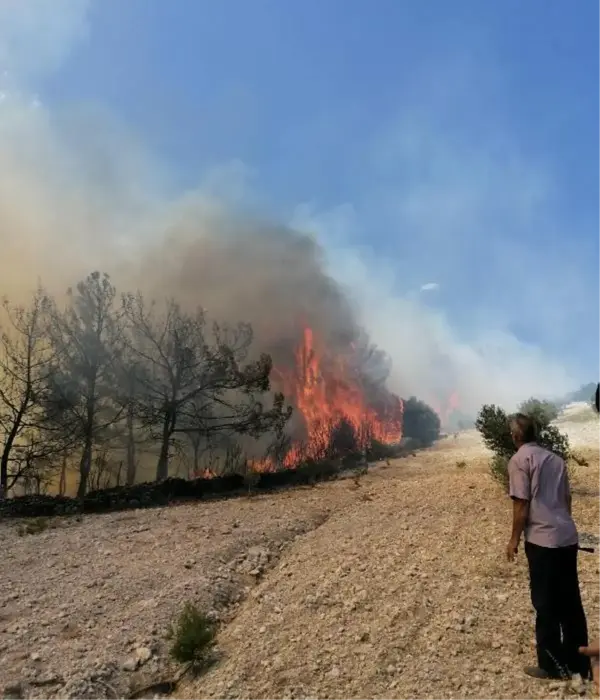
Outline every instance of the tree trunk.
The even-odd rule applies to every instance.
[[[66,489],[66,482],[67,460],[67,454],[66,449],[63,453],[63,457],[61,467],[59,483],[59,495],[64,497]]]
[[[126,482],[129,487],[135,483],[136,475],[136,463],[135,444],[133,418],[133,406],[129,406],[127,413],[127,459]]]
[[[86,434],[84,448],[80,462],[79,470],[80,476],[77,494],[77,498],[82,499],[86,493],[88,480],[91,468],[92,458],[92,437],[91,433]]]
[[[96,375],[94,375],[87,388],[86,412],[85,417],[84,447],[80,462],[79,472],[80,476],[77,493],[77,498],[83,499],[87,491],[88,481],[92,465],[94,431],[96,412]]]
[[[0,462],[0,499],[3,498],[7,495],[8,477],[8,466],[10,450],[8,446],[8,440],[5,444]]]
[[[163,425],[161,445],[156,473],[156,481],[162,481],[168,478],[169,441],[171,434],[171,418],[168,412],[165,416]]]
[[[16,438],[20,430],[29,400],[29,389],[28,389],[16,415],[10,430],[7,435],[0,460],[0,498],[7,496],[8,486],[8,469],[10,454]]]
[[[193,444],[193,478],[197,479],[201,475],[199,474],[200,466],[199,468],[200,448],[200,444],[199,440],[195,440]]]

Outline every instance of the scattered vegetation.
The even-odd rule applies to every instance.
[[[456,462],[456,466],[458,469],[462,469],[466,468],[467,465],[465,460],[460,460]]]
[[[589,463],[587,459],[581,454],[577,452],[571,451],[570,456],[571,460],[572,460],[579,466],[589,466]]]
[[[403,450],[399,444],[388,445],[375,439],[371,441],[366,453],[366,459],[370,462],[374,462],[388,460],[399,456],[403,454]]]
[[[218,477],[194,479],[170,478],[160,482],[148,482],[90,492],[81,499],[48,495],[30,495],[0,500],[0,517],[43,517],[98,513],[164,506],[170,503],[193,500],[214,500],[249,494],[249,486],[244,474],[237,473]],[[256,474],[250,487],[252,491],[267,492],[290,487],[297,487],[336,479],[343,467],[334,461],[306,462],[297,468]]]
[[[171,657],[176,661],[183,664],[190,664],[198,669],[205,665],[210,659],[214,644],[216,629],[214,622],[199,610],[190,602],[186,603],[177,620],[173,625],[169,635],[172,641],[170,652]]]
[[[22,523],[17,526],[17,532],[19,536],[32,535],[39,534],[45,531],[52,526],[49,520],[43,517],[39,517],[24,523]]]
[[[509,417],[501,408],[495,405],[484,405],[479,412],[475,425],[482,437],[484,444],[492,451],[493,456],[490,462],[490,471],[493,478],[504,488],[508,488],[508,462],[516,451],[510,432]],[[538,424],[537,439],[538,443],[560,456],[568,462],[570,455],[570,448],[567,436],[563,434],[554,426],[544,422],[544,413],[540,412],[535,415]]]

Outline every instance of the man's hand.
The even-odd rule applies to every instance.
[[[515,557],[518,552],[519,541],[512,538],[507,545],[506,552],[508,562],[513,562]]]
[[[600,644],[598,638],[590,643],[587,647],[580,647],[579,651],[583,654],[593,658],[594,657],[600,657]]]
[[[596,684],[596,688],[600,691],[600,639],[595,639],[586,647],[579,647],[579,653],[589,657],[592,664],[592,674],[594,677],[594,683]]]

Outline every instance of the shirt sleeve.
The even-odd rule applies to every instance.
[[[514,455],[510,460],[508,465],[509,487],[509,494],[511,498],[529,501],[531,497],[530,480],[529,471],[525,460],[520,459],[518,455]]]

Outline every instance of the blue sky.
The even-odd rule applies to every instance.
[[[463,381],[485,381],[491,371],[497,388],[509,378],[518,385],[535,371],[534,389],[593,379],[598,374],[598,2],[541,0],[491,2],[427,0],[103,0],[95,2],[72,0],[7,0],[0,13],[0,67],[6,65],[7,92],[35,95],[61,135],[61,147],[79,148],[92,132],[97,146],[106,147],[99,134],[109,123],[114,161],[136,150],[135,166],[122,164],[122,173],[153,174],[152,183],[166,198],[199,188],[212,191],[237,206],[250,206],[315,233],[328,251],[331,270],[361,304],[373,334],[404,368],[418,364],[418,353],[406,347],[431,343],[430,361],[449,355]],[[73,114],[88,123],[74,142]],[[422,376],[428,371],[425,365],[407,373]]]

